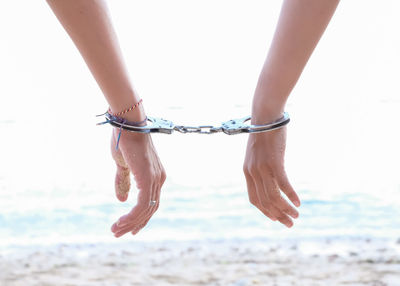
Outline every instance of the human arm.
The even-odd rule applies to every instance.
[[[126,109],[139,101],[140,99],[131,82],[124,61],[115,31],[114,31],[106,4],[103,0],[76,0],[72,1],[58,0],[47,0],[49,5],[63,26],[78,49],[103,93],[110,107],[111,111],[115,113]],[[115,147],[115,130],[113,130],[111,143],[112,149],[112,155],[117,165],[117,172],[115,182],[116,194],[119,200],[123,201],[127,199],[130,186],[130,171],[134,176],[139,189],[138,202],[130,213],[120,218],[119,223],[112,226],[112,230],[116,236],[120,236],[129,231],[135,233],[144,226],[157,209],[159,205],[160,191],[166,176],[165,171],[159,159],[149,134],[133,133],[122,131],[118,151]],[[144,120],[146,116],[143,105],[139,104],[137,108],[123,115],[126,120],[135,122]],[[149,200],[157,200],[156,206],[149,206]]]
[[[271,122],[280,118],[283,114],[287,99],[299,78],[305,66],[328,24],[340,0],[284,0],[273,40],[258,80],[252,103],[252,124],[261,124]],[[284,160],[286,140],[286,127],[272,131],[249,135],[243,169],[245,175],[250,202],[272,220],[277,220],[288,227],[294,225],[291,218],[298,218],[298,211],[282,197],[281,191],[286,194],[289,199],[296,207],[300,207],[300,201],[287,177],[284,166]]]

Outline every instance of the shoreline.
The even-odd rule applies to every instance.
[[[0,252],[0,285],[8,286],[21,285],[200,285],[307,285],[355,285],[396,286],[400,285],[400,241],[390,239],[352,238],[328,238],[324,239],[295,240],[263,239],[233,240],[163,241],[148,242],[132,241],[112,243],[61,244],[49,246],[29,246]]]

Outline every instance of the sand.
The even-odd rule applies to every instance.
[[[284,241],[260,239],[242,240],[196,241],[176,242],[138,242],[134,240],[115,243],[77,244],[61,244],[48,246],[2,247],[0,254],[0,286],[23,285],[170,285],[233,285],[237,286],[252,285],[325,285],[353,285],[396,286],[400,285],[400,241],[367,239],[331,239]]]

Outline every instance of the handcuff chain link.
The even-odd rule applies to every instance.
[[[181,133],[189,133],[208,134],[212,134],[217,133],[222,131],[222,127],[221,126],[217,127],[210,125],[191,126],[177,125],[178,126],[174,126],[174,130],[177,131]]]

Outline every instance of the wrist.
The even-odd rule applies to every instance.
[[[285,102],[281,102],[283,101],[270,96],[259,97],[261,96],[254,96],[253,100],[252,109],[251,124],[262,124],[271,123],[279,119],[283,116],[285,106]]]

